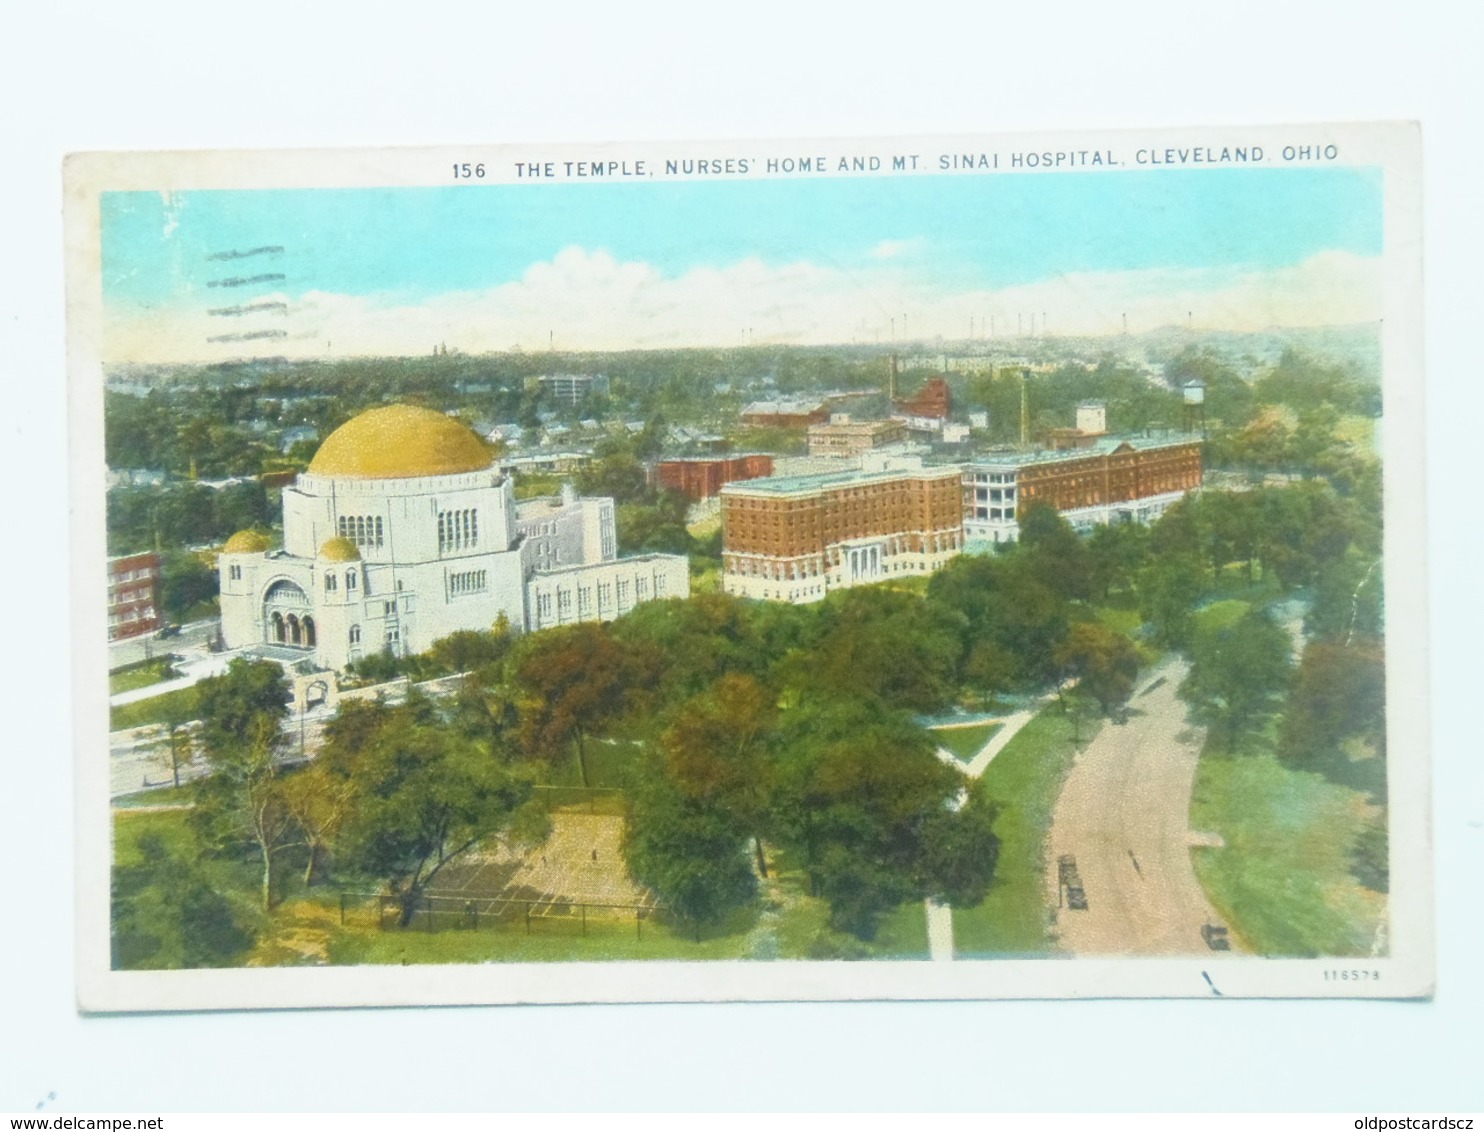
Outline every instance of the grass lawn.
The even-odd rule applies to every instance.
[[[428,932],[415,929],[379,929],[374,912],[353,911],[345,927],[340,927],[338,909],[305,900],[282,906],[275,916],[275,941],[258,945],[256,966],[272,962],[275,954],[322,934],[321,952],[299,950],[304,962],[327,961],[337,964],[387,964],[724,959],[743,958],[748,941],[746,922],[725,925],[697,941],[687,928],[647,920],[637,932],[633,918],[603,919],[590,915],[585,937],[576,922],[533,921],[529,936],[522,922],[486,930],[447,929]]]
[[[603,918],[595,912],[589,915],[585,937],[578,917],[533,919],[528,935],[522,918],[480,928],[444,927],[436,930],[380,928],[373,903],[352,903],[341,926],[337,894],[329,886],[305,892],[292,877],[285,880],[292,895],[274,911],[272,929],[261,938],[246,962],[253,966],[520,962],[781,959],[927,959],[928,949],[925,912],[921,903],[907,903],[883,917],[875,939],[865,942],[829,929],[826,902],[807,895],[803,875],[774,860],[774,871],[753,906],[735,911],[725,922],[704,929],[698,941],[688,925],[647,918],[639,931],[632,917]]]
[[[1142,618],[1137,609],[1116,608],[1107,606],[1099,606],[1095,611],[1098,622],[1109,629],[1131,637],[1135,635],[1143,623]]]
[[[609,740],[588,738],[584,745],[584,758],[587,768],[590,788],[623,788],[627,786],[631,768],[643,755],[642,745],[624,740]],[[550,785],[564,787],[582,787],[582,775],[574,745],[568,757],[552,766],[549,781]]]
[[[1200,630],[1216,631],[1234,624],[1247,614],[1251,608],[1251,604],[1246,601],[1234,599],[1217,600],[1197,610],[1192,615],[1193,624]]]
[[[937,744],[953,753],[961,762],[970,762],[995,733],[1001,729],[1002,724],[994,723],[953,727],[933,728],[930,733]]]
[[[186,826],[186,810],[132,812],[127,809],[116,809],[113,816],[114,862],[116,866],[125,866],[139,863],[138,840],[148,833],[158,834],[171,846],[184,852],[193,846],[190,830]]]
[[[1055,803],[1074,756],[1071,725],[1053,702],[1025,726],[992,761],[975,788],[1000,809],[994,829],[1001,842],[995,877],[988,896],[978,907],[953,909],[955,949],[963,957],[1047,954],[1051,949],[1044,880],[1045,841]],[[1099,724],[1083,721],[1083,743],[1094,735]]]
[[[156,658],[137,664],[124,667],[110,673],[109,678],[110,695],[141,689],[173,678],[177,675],[172,658],[167,656]]]
[[[1320,775],[1290,768],[1268,752],[1227,756],[1203,753],[1197,772],[1191,815],[1193,828],[1221,834],[1225,847],[1194,849],[1195,870],[1209,898],[1251,950],[1265,956],[1332,956],[1369,955],[1386,918],[1386,896],[1361,886],[1352,875],[1350,854],[1360,833],[1378,812],[1363,793],[1331,782]]]
[[[110,708],[110,730],[114,731],[167,721],[173,714],[182,721],[188,721],[197,717],[198,688],[191,686]]]

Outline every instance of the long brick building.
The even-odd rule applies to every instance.
[[[1190,491],[1201,487],[1203,471],[1200,441],[1183,435],[1175,438],[1098,438],[1087,447],[1062,451],[1046,450],[981,457],[965,467],[963,475],[964,536],[972,541],[1015,542],[1019,535],[1019,519],[1032,504],[1044,503],[1054,507],[1077,529],[1085,531],[1099,524],[1128,521],[1149,522]]]
[[[936,571],[963,549],[963,518],[960,469],[952,467],[878,471],[854,471],[795,477],[774,477],[728,484],[721,491],[723,527],[723,591],[745,597],[801,603],[821,600],[829,590]]]
[[[773,470],[773,456],[761,453],[746,453],[725,457],[703,458],[679,458],[663,460],[656,465],[656,481],[661,488],[679,492],[694,500],[708,499],[717,495],[726,483],[741,480],[748,480],[771,475]]]

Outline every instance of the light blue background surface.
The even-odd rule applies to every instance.
[[[0,1110],[27,1109],[52,1092],[56,1110],[734,1108],[1243,1109],[1435,1110],[1484,1107],[1478,1050],[1484,967],[1479,641],[1477,475],[1466,475],[1478,443],[1478,137],[1480,8],[1421,2],[1399,13],[1349,6],[1343,27],[1303,5],[1248,3],[1205,17],[1198,5],[1140,2],[1021,5],[1016,12],[917,4],[878,18],[854,12],[812,17],[797,5],[655,12],[642,5],[601,6],[545,20],[473,5],[419,5],[384,23],[361,6],[332,12],[297,3],[215,11],[200,4],[25,8],[0,75],[6,239],[0,282],[0,361],[6,378],[0,463],[7,487],[7,731],[1,753]],[[62,152],[75,149],[410,144],[459,140],[560,141],[598,138],[869,135],[1422,116],[1427,160],[1429,430],[1439,952],[1437,1001],[1420,1003],[1033,1003],[416,1010],[79,1019],[72,1006],[71,761],[67,717],[66,603],[49,560],[67,546],[59,166]]]

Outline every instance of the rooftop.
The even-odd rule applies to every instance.
[[[982,453],[971,457],[969,463],[975,465],[1018,467],[1044,463],[1053,463],[1111,454],[1124,445],[1139,452],[1202,442],[1200,437],[1192,434],[1172,434],[1154,437],[1105,435],[1099,437],[1086,446],[1072,449],[1038,449],[1030,451],[1008,451],[1000,453]]]
[[[767,477],[730,483],[722,487],[722,495],[755,494],[780,495],[823,490],[828,488],[879,483],[912,478],[935,478],[957,472],[957,468],[939,467],[873,471],[851,470],[810,475]]]

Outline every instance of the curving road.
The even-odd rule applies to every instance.
[[[1053,811],[1047,868],[1048,899],[1057,906],[1058,949],[1077,955],[1214,956],[1231,953],[1210,951],[1201,933],[1202,925],[1221,923],[1196,880],[1189,847],[1213,842],[1211,837],[1188,830],[1191,795],[1203,730],[1188,723],[1185,706],[1175,692],[1189,669],[1182,659],[1170,659],[1143,676],[1131,702],[1127,724],[1106,723],[1093,741],[1077,756]],[[1067,908],[1059,883],[1059,859],[1072,855],[1087,899],[1086,911]]]

